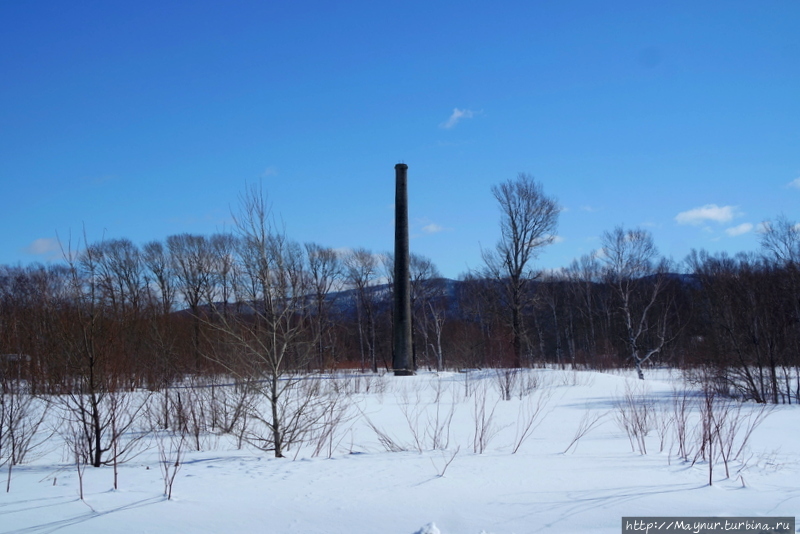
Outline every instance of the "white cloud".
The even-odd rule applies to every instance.
[[[771,230],[772,230],[772,225],[771,221],[764,221],[759,223],[755,227],[755,232],[759,234],[765,234]],[[800,223],[797,223],[792,226],[793,230],[800,232]]]
[[[45,256],[48,258],[53,258],[61,254],[61,247],[57,239],[49,238],[41,238],[34,241],[24,250],[27,254]]]
[[[800,177],[797,178],[788,184],[789,187],[800,189]]]
[[[444,227],[434,223],[431,223],[427,225],[422,227],[423,232],[430,234],[436,233],[444,231]]]
[[[702,224],[706,221],[712,221],[720,223],[728,222],[732,220],[736,214],[736,208],[733,206],[725,206],[721,207],[714,204],[709,204],[680,213],[674,218],[678,224],[685,224],[698,225]]]
[[[449,129],[453,127],[462,119],[469,119],[475,117],[475,112],[468,109],[464,109],[454,108],[453,112],[446,122],[440,123],[440,127],[445,129]]]
[[[278,171],[275,167],[271,166],[265,169],[262,174],[262,178],[266,178],[272,176],[276,176],[278,175]]]
[[[753,224],[749,223],[743,223],[737,226],[728,228],[725,231],[727,235],[733,237],[748,233],[754,228]]]

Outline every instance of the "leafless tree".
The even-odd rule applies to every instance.
[[[427,418],[426,437],[430,440],[430,449],[445,449],[449,448],[452,421],[454,417],[457,403],[456,397],[458,393],[451,384],[447,388],[450,394],[450,401],[446,403],[447,408],[442,409],[443,395],[444,386],[441,379],[437,377],[435,379],[435,397],[433,402],[435,409],[432,414],[428,411]]]
[[[212,295],[211,300],[217,302],[222,309],[222,314],[227,315],[229,304],[236,292],[239,278],[239,274],[236,263],[236,251],[239,243],[235,235],[227,233],[219,233],[211,235],[209,243],[211,249],[212,281]]]
[[[103,465],[116,465],[130,456],[135,440],[122,438],[132,427],[143,402],[137,404],[135,398],[127,395],[131,382],[131,369],[125,367],[126,328],[130,325],[141,295],[134,297],[142,288],[136,250],[127,241],[103,242],[88,245],[81,253],[66,253],[69,277],[68,293],[54,322],[52,333],[58,340],[68,371],[64,394],[56,398],[61,405],[63,422],[69,427],[66,437],[72,448],[81,447],[80,454],[76,458],[95,467]]]
[[[569,281],[572,300],[575,304],[574,307],[583,322],[583,345],[587,353],[590,364],[594,366],[598,365],[598,335],[602,328],[598,323],[597,317],[600,312],[599,296],[603,293],[598,286],[601,279],[601,268],[595,252],[583,256],[579,259],[573,261],[565,271],[566,276]]]
[[[69,267],[63,264],[41,265],[34,264],[27,267],[0,268],[0,352],[3,356],[6,376],[23,379],[31,394],[62,391],[69,379],[70,372],[59,334],[61,330],[58,326],[62,315],[68,312],[71,295],[71,276]]]
[[[516,424],[515,436],[512,449],[512,454],[516,454],[524,442],[531,437],[533,433],[543,421],[547,413],[545,410],[552,396],[552,389],[540,389],[531,395],[520,396],[520,404]]]
[[[37,398],[28,391],[24,381],[10,375],[0,366],[0,466],[7,465],[7,471],[6,492],[10,491],[11,477],[13,466],[23,463],[28,455],[42,445],[50,437],[45,433],[38,433],[48,412],[49,404],[46,400]],[[0,361],[0,365],[5,362]]]
[[[418,366],[419,353],[421,352],[424,363],[430,367],[430,354],[432,351],[436,370],[441,371],[444,365],[444,357],[442,343],[443,328],[446,316],[446,297],[445,282],[431,259],[418,254],[410,254],[410,265],[411,305],[413,319],[414,361],[414,368]]]
[[[777,264],[770,284],[778,294],[773,297],[774,302],[770,307],[776,310],[779,315],[792,317],[781,325],[773,325],[771,329],[781,331],[780,337],[783,345],[782,364],[784,388],[783,398],[791,402],[790,374],[795,373],[795,387],[794,396],[796,401],[800,403],[800,372],[797,355],[800,350],[800,223],[788,220],[785,216],[781,216],[775,223],[767,222],[761,241],[762,248],[768,255],[772,256]],[[788,348],[791,344],[793,338],[795,347]]]
[[[562,454],[566,454],[574,445],[577,450],[577,443],[595,427],[609,412],[600,412],[591,410],[588,405],[579,423],[572,440]]]
[[[348,395],[344,394],[341,389],[335,386],[324,392],[325,400],[322,405],[322,415],[319,419],[319,423],[310,434],[313,447],[312,457],[316,457],[325,452],[327,458],[331,458],[336,448],[344,437],[342,426],[355,417],[352,398]]]
[[[148,349],[142,353],[150,354],[149,365],[147,372],[149,379],[148,387],[152,388],[167,387],[174,381],[177,370],[176,354],[178,350],[172,313],[175,307],[176,295],[176,284],[171,257],[168,249],[159,241],[151,241],[142,246],[141,257],[147,289],[148,305],[150,315],[146,325],[147,330],[144,336]]]
[[[431,457],[431,461],[436,471],[439,478],[444,477],[445,474],[448,468],[460,451],[460,445],[450,452],[443,450],[439,451],[441,452],[442,463],[440,467]]]
[[[766,221],[763,226],[764,230],[761,236],[760,242],[763,249],[777,261],[784,264],[800,264],[800,224],[790,220],[784,216],[780,216],[775,222],[770,221]]]
[[[141,427],[140,416],[148,405],[149,393],[121,392],[113,389],[106,398],[106,411],[108,415],[108,438],[110,446],[104,463],[112,465],[114,476],[114,488],[118,490],[119,480],[119,465],[128,461],[141,451],[142,440],[148,435],[149,429]]]
[[[84,431],[81,425],[75,421],[68,421],[61,429],[62,436],[68,447],[69,453],[75,466],[79,484],[79,497],[84,502],[84,490],[83,481],[86,465],[90,462],[84,442]]]
[[[167,500],[171,500],[172,491],[177,474],[182,467],[187,447],[187,427],[179,425],[172,429],[162,429],[160,424],[157,421],[157,417],[151,417],[150,421],[152,434],[155,440],[159,455],[159,465],[164,485],[164,494],[167,498]],[[158,413],[155,409],[151,414]]]
[[[317,364],[320,369],[324,369],[327,363],[333,363],[327,361],[326,354],[328,347],[333,347],[331,336],[330,311],[331,303],[329,296],[333,290],[341,285],[343,276],[341,259],[335,250],[315,243],[307,243],[305,247],[308,263],[308,268],[312,294],[314,299],[315,309],[313,324],[316,330],[314,336],[317,340]]]
[[[692,430],[690,422],[692,412],[695,405],[695,400],[691,392],[684,387],[680,389],[673,385],[671,408],[675,440],[678,448],[678,457],[684,461],[688,462],[694,452],[691,433]]]
[[[368,361],[373,372],[377,372],[376,324],[374,294],[373,288],[376,283],[378,274],[378,262],[374,254],[366,249],[360,248],[353,251],[345,257],[343,261],[347,283],[353,288],[356,307],[362,370],[366,368],[366,361]]]
[[[520,369],[516,368],[496,368],[494,374],[494,382],[498,389],[503,400],[510,401],[513,395],[519,381]]]
[[[710,344],[706,357],[713,365],[713,374],[706,368],[701,380],[709,378],[722,394],[750,398],[758,402],[789,402],[800,400],[800,374],[797,370],[800,341],[800,301],[798,289],[800,281],[796,267],[792,263],[780,264],[769,258],[741,253],[732,258],[722,253],[712,256],[704,252],[694,252],[688,260],[700,285],[696,295],[704,310]]]
[[[616,399],[614,403],[616,409],[615,419],[619,427],[625,431],[629,439],[633,452],[637,447],[641,455],[647,454],[646,437],[653,428],[655,407],[645,392],[633,387],[626,381],[624,397]]]
[[[194,365],[197,365],[201,357],[200,353],[201,303],[210,301],[213,287],[213,253],[208,239],[204,236],[184,233],[167,237],[167,241],[171,262],[171,269],[175,276],[177,293],[181,294],[193,317],[193,333]]]
[[[207,438],[211,430],[212,405],[209,393],[212,389],[202,382],[200,376],[192,376],[184,385],[174,388],[172,392],[165,391],[161,402],[167,403],[167,423],[164,427],[183,434],[187,447],[191,443],[193,449],[198,451],[203,450]]]
[[[497,434],[500,430],[495,419],[495,413],[499,400],[495,402],[491,408],[487,410],[488,385],[483,381],[475,388],[473,402],[473,421],[474,425],[473,438],[473,452],[479,454],[483,454],[487,448],[490,442]]]
[[[606,280],[616,295],[618,315],[622,324],[622,333],[628,352],[640,379],[644,379],[642,365],[659,353],[670,339],[670,320],[674,311],[668,288],[670,277],[668,261],[658,258],[658,252],[650,233],[641,229],[627,230],[618,225],[612,232],[605,232],[602,237],[602,260],[605,264]]]
[[[506,354],[511,346],[508,342],[508,327],[502,318],[505,312],[498,293],[499,284],[494,280],[468,274],[461,280],[455,297],[459,304],[457,310],[458,335],[456,337],[451,363],[468,368],[480,368],[484,366],[498,363],[495,359],[498,354]]]
[[[95,246],[96,250],[98,265],[99,282],[101,289],[111,308],[119,315],[125,315],[131,310],[139,310],[142,304],[145,287],[145,277],[139,249],[128,239],[103,240]]]
[[[58,325],[60,341],[67,356],[67,363],[70,369],[71,381],[67,394],[61,397],[64,409],[65,418],[71,425],[70,439],[74,440],[73,447],[81,445],[85,448],[80,457],[98,468],[103,464],[105,454],[111,447],[107,437],[110,424],[109,414],[105,409],[107,396],[113,380],[110,371],[109,355],[114,352],[115,337],[113,333],[114,328],[103,302],[101,286],[100,247],[90,245],[74,259],[69,255],[71,301],[73,305],[69,314],[64,316]]]
[[[537,293],[539,308],[549,315],[552,322],[551,332],[555,347],[555,361],[561,368],[565,370],[565,343],[569,349],[573,369],[575,368],[574,353],[570,326],[572,315],[573,306],[565,306],[566,297],[564,287],[566,276],[563,271],[549,273],[539,278],[541,282],[537,289]],[[544,334],[540,329],[539,335],[541,340]],[[566,308],[568,317],[562,317]]]
[[[150,331],[148,319],[151,314],[148,310],[154,303],[148,284],[145,267],[139,248],[127,239],[103,240],[92,246],[97,253],[97,284],[100,291],[102,304],[105,308],[104,312],[115,327],[116,349],[112,358],[114,374],[123,375],[128,387],[140,387],[144,379],[153,377],[150,367],[150,355],[147,349]]]
[[[167,315],[172,311],[175,301],[175,294],[176,290],[169,252],[160,241],[153,241],[145,244],[142,249],[142,261],[146,269],[145,277],[149,286],[156,288],[162,314]]]
[[[514,367],[521,367],[523,358],[523,345],[526,335],[523,312],[530,299],[529,284],[537,275],[532,269],[532,264],[543,247],[554,242],[560,208],[554,198],[546,196],[541,185],[528,174],[520,173],[517,178],[492,187],[492,192],[499,205],[501,213],[500,225],[501,237],[493,251],[483,250],[486,276],[502,282],[506,307],[509,313],[513,339]]]
[[[267,433],[253,438],[250,442],[264,450],[273,451],[276,457],[283,457],[286,449],[301,438],[322,414],[317,410],[319,402],[313,391],[300,390],[302,379],[295,374],[304,368],[312,356],[315,343],[309,323],[308,279],[301,247],[275,228],[265,196],[259,188],[253,186],[242,196],[240,210],[234,219],[241,243],[239,258],[241,282],[238,286],[237,300],[242,311],[227,317],[218,310],[209,321],[209,326],[222,335],[224,354],[217,352],[208,356],[221,365],[233,376],[249,382],[267,402],[267,414],[257,410],[250,416],[265,426]]]

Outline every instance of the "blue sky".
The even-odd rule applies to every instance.
[[[58,255],[55,241],[128,237],[138,244],[184,232],[207,234],[231,229],[231,213],[247,183],[262,183],[290,238],[342,248],[366,247],[378,252],[392,249],[394,164],[408,163],[412,251],[431,257],[446,277],[480,266],[480,247],[492,247],[499,236],[497,207],[489,188],[522,172],[531,173],[562,206],[557,243],[544,250],[537,265],[554,269],[595,248],[602,232],[621,225],[651,229],[661,253],[681,260],[692,248],[734,252],[758,249],[758,224],[781,215],[800,221],[800,5],[795,1],[541,2],[250,2],[112,2],[0,2],[0,264],[48,261]]]

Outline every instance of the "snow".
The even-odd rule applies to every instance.
[[[796,406],[778,406],[753,433],[746,454],[731,467],[732,475],[727,480],[721,463],[714,467],[714,483],[709,487],[707,462],[700,460],[693,465],[678,458],[673,437],[668,437],[663,452],[655,429],[647,435],[647,455],[632,450],[628,437],[615,420],[615,402],[627,391],[639,391],[657,403],[669,403],[681,375],[665,371],[648,377],[643,386],[632,374],[536,370],[518,374],[512,400],[502,400],[495,371],[371,377],[369,393],[365,391],[366,380],[350,397],[352,418],[337,430],[333,455],[313,457],[311,445],[288,452],[289,458],[277,459],[254,449],[236,449],[236,440],[229,436],[208,436],[202,450],[189,452],[175,479],[171,501],[165,498],[157,448],[151,447],[120,467],[119,489],[114,491],[112,467],[86,468],[84,479],[85,503],[78,498],[78,477],[58,435],[50,439],[48,448],[27,464],[14,467],[10,493],[0,493],[0,533],[175,532],[250,532],[347,534],[372,533],[422,534],[589,533],[619,533],[622,516],[796,516],[800,505],[800,412]],[[484,419],[492,412],[483,454],[475,437],[476,419],[484,405]],[[526,418],[539,405],[538,425],[513,454]],[[594,414],[602,418],[564,454],[582,422]],[[386,434],[401,451],[387,451],[372,426]],[[432,428],[441,428],[439,445],[445,449],[432,449]],[[452,424],[444,425],[452,406]]]
[[[436,527],[434,523],[430,523],[426,525],[421,529],[414,534],[441,534],[440,530]]]

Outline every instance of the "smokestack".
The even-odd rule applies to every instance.
[[[412,355],[412,340],[410,290],[409,255],[408,205],[407,188],[407,164],[400,163],[395,166],[396,176],[395,221],[394,278],[394,296],[393,339],[394,343],[393,366],[395,376],[405,376],[415,374],[411,365]]]

